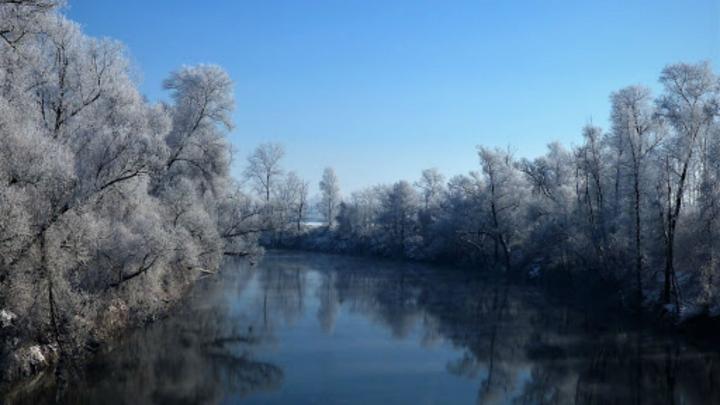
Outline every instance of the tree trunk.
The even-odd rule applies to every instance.
[[[663,304],[669,304],[671,299],[672,281],[672,275],[674,271],[673,265],[674,255],[673,247],[674,235],[674,226],[673,229],[668,228],[668,236],[666,242],[666,259],[664,276],[663,299]]]
[[[637,291],[638,309],[640,309],[643,301],[642,278],[642,261],[641,238],[642,237],[641,230],[641,212],[639,174],[639,168],[636,162],[635,167],[634,185],[635,201],[635,239],[636,255],[635,259],[636,271],[636,283]]]
[[[55,301],[53,287],[53,279],[50,268],[48,265],[47,250],[46,240],[47,238],[46,234],[43,234],[40,239],[40,250],[41,258],[40,269],[47,282],[47,294],[49,309],[49,318],[52,336],[54,340],[62,350],[62,346],[60,343],[60,333],[57,318]]]

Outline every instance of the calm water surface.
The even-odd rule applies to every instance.
[[[271,252],[257,266],[227,265],[221,276],[201,282],[178,314],[131,334],[95,360],[87,371],[70,378],[68,387],[58,392],[55,382],[37,382],[36,388],[17,398],[21,402],[60,402],[84,404],[235,404],[305,404],[421,404],[658,403],[719,403],[720,358],[717,353],[699,350],[681,338],[625,329],[621,320],[595,314],[606,312],[589,293],[583,305],[563,303],[562,293],[552,293],[533,286],[518,286],[461,270],[375,260],[290,252]]]

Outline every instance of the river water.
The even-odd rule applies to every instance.
[[[610,403],[681,404],[720,403],[720,358],[716,352],[698,349],[683,338],[642,329],[632,329],[590,289],[565,292],[529,285],[517,285],[472,270],[298,252],[270,252],[255,266],[239,264],[225,266],[220,276],[208,278],[199,283],[181,309],[170,317],[133,332],[96,358],[84,373],[75,373],[61,392],[53,382],[38,382],[35,389],[14,398],[19,403],[59,402],[78,404],[306,404],[335,404]]]

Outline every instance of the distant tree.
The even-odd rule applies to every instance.
[[[484,191],[483,182],[480,174],[474,171],[466,175],[455,175],[448,180],[447,189],[444,199],[443,206],[444,210],[440,227],[443,231],[449,255],[455,257],[465,253],[473,260],[480,258],[485,259],[485,242],[492,237],[485,229],[484,209],[487,197]]]
[[[549,267],[557,267],[567,270],[571,262],[571,253],[574,248],[576,235],[575,206],[576,181],[575,176],[576,171],[572,153],[564,148],[557,141],[548,145],[546,154],[532,160],[522,159],[518,165],[519,170],[524,174],[530,190],[526,204],[528,223],[532,225],[526,231],[526,246],[522,247],[530,254],[534,256],[534,260]]]
[[[296,231],[299,232],[302,230],[302,224],[306,217],[307,213],[307,203],[309,187],[309,183],[299,178],[295,172],[292,171],[287,173],[282,184],[280,185],[277,197],[278,204],[282,206],[282,210],[287,218],[285,225],[292,224]]]
[[[321,193],[321,198],[318,207],[325,221],[326,225],[330,228],[334,225],[339,203],[340,203],[340,193],[339,182],[333,168],[327,166],[324,170],[319,186]]]
[[[384,188],[376,186],[357,191],[352,193],[348,201],[344,201],[339,205],[337,219],[337,227],[336,231],[343,240],[351,240],[369,249],[377,247],[371,240],[377,236],[375,226],[378,220],[378,215],[380,208],[380,200],[383,194]]]
[[[228,189],[227,193],[221,198],[217,208],[218,212],[218,228],[221,236],[225,241],[223,255],[236,257],[253,255],[258,252],[258,240],[261,234],[267,230],[263,221],[262,214],[263,210],[256,200],[244,194],[238,185]]]
[[[258,193],[263,196],[266,204],[269,204],[276,185],[276,180],[283,172],[280,166],[280,161],[283,157],[285,153],[282,145],[274,143],[265,143],[258,146],[252,154],[248,157],[247,161],[248,165],[245,170],[244,174],[246,178],[252,182],[255,189]]]
[[[440,197],[443,190],[445,179],[444,177],[437,168],[424,169],[420,179],[414,184],[420,190],[423,198],[424,209],[428,209],[432,203],[436,201]]]
[[[445,177],[435,168],[422,170],[420,179],[413,184],[419,191],[422,202],[422,206],[418,213],[418,230],[419,236],[425,245],[422,250],[429,256],[433,256],[436,248],[431,245],[436,245],[441,238],[436,229],[439,220],[442,214],[442,209],[441,205],[443,194],[445,191]]]
[[[524,199],[525,184],[523,183],[510,152],[497,149],[493,150],[482,147],[478,147],[478,153],[485,180],[484,185],[485,191],[489,197],[487,201],[489,210],[489,225],[487,231],[493,238],[493,258],[498,263],[501,252],[504,266],[508,272],[511,268],[511,247],[516,242],[513,237],[518,234],[518,214]]]
[[[396,183],[391,187],[387,189],[382,198],[379,216],[379,223],[386,230],[387,236],[387,250],[393,254],[406,255],[411,247],[409,243],[416,231],[415,226],[417,218],[418,204],[418,196],[413,187],[406,181],[401,181]]]

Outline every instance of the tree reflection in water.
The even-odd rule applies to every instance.
[[[293,392],[293,378],[313,373],[311,367],[325,367],[298,360],[293,351],[328,343],[321,337],[348,333],[348,320],[358,315],[387,334],[383,344],[391,348],[401,342],[418,341],[413,350],[418,355],[437,346],[449,347],[441,372],[472,390],[477,403],[584,403],[594,404],[623,403],[720,403],[720,395],[715,385],[720,374],[718,352],[700,350],[678,336],[628,328],[629,323],[611,316],[587,290],[564,294],[583,298],[578,301],[554,299],[564,295],[464,270],[315,254],[272,252],[256,268],[228,264],[222,276],[199,284],[178,314],[130,334],[107,353],[99,355],[85,373],[71,380],[61,399],[73,403],[215,403],[257,399],[261,402],[330,401],[333,396],[307,398]],[[386,400],[365,388],[373,376],[357,371],[350,360],[322,373],[323,393],[343,386],[342,367],[352,379],[345,389],[356,402],[370,403]],[[407,387],[421,387],[428,382],[422,374],[410,374],[410,385],[386,387],[397,399],[406,402],[413,397]],[[18,402],[51,402],[53,384],[46,383],[22,397]],[[312,323],[314,330],[290,345],[287,332],[303,322]],[[437,395],[426,402],[453,402],[458,398],[438,384]],[[328,351],[352,351],[361,346],[342,346],[352,340],[340,340],[340,346],[316,348]],[[357,358],[365,360],[382,356],[364,345]],[[389,368],[394,358],[378,358]],[[285,369],[298,371],[289,375]]]
[[[422,345],[441,339],[447,339],[462,352],[458,357],[447,361],[447,372],[476,382],[478,403],[648,403],[720,403],[720,394],[715,386],[718,377],[718,353],[699,350],[680,337],[654,331],[627,327],[632,323],[601,313],[605,308],[592,311],[596,303],[550,303],[539,287],[509,284],[503,280],[480,276],[453,269],[434,269],[428,266],[380,262],[367,259],[341,258],[330,256],[295,254],[279,254],[268,257],[263,265],[264,270],[276,271],[290,264],[308,271],[318,271],[323,275],[317,293],[320,303],[318,318],[324,330],[331,330],[339,307],[343,306],[361,313],[389,330],[396,339],[403,339],[416,326],[422,329]]]
[[[230,393],[241,398],[259,390],[271,390],[281,386],[284,372],[275,365],[256,360],[252,356],[253,347],[267,337],[246,320],[244,313],[234,312],[231,304],[234,296],[239,295],[255,275],[255,271],[244,266],[240,272],[227,272],[219,279],[209,279],[198,284],[177,314],[156,322],[141,330],[137,330],[118,340],[116,346],[97,356],[84,371],[74,370],[68,386],[63,388],[58,399],[58,388],[54,377],[48,376],[36,389],[17,392],[8,398],[11,403],[51,403],[55,401],[76,404],[144,404],[148,403],[179,404],[218,403]]]

